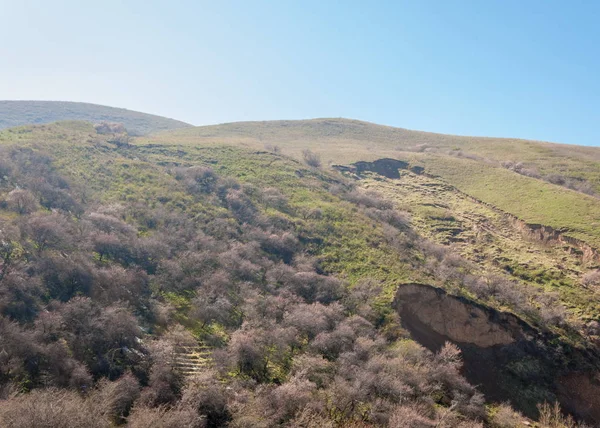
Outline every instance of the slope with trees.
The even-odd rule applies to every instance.
[[[0,425],[10,427],[201,426],[405,426],[442,427],[517,426],[525,419],[507,404],[490,402],[461,375],[461,351],[451,343],[432,353],[412,340],[391,304],[399,284],[413,282],[431,283],[462,292],[466,265],[445,246],[428,241],[411,223],[410,216],[373,192],[365,191],[341,175],[304,164],[277,153],[217,145],[199,147],[147,144],[118,144],[110,134],[100,133],[90,124],[75,122],[12,129],[0,132]],[[535,328],[570,337],[569,346],[585,348],[589,340],[569,325],[544,321],[530,295],[524,295],[527,305],[518,307],[521,285],[499,281],[506,290],[514,287],[515,300],[505,298],[505,309],[530,319]],[[545,426],[571,422],[540,400],[539,420]],[[205,359],[193,372],[181,369],[181,355],[187,352]],[[497,295],[474,297],[492,306]],[[543,396],[550,404],[556,398],[550,389]],[[476,269],[467,273],[476,279],[482,272]]]

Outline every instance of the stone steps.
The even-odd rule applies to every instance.
[[[173,368],[186,376],[190,376],[202,371],[207,367],[211,365],[211,349],[205,345],[200,343],[201,344],[183,344],[175,346],[175,353],[173,363]]]

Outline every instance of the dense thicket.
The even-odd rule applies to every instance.
[[[152,206],[126,200],[114,203],[93,199],[84,183],[74,184],[57,172],[50,156],[30,149],[5,149],[0,155],[0,400],[0,425],[10,427],[107,427],[112,425],[181,427],[338,426],[474,427],[490,420],[482,395],[459,375],[461,364],[459,349],[449,344],[435,355],[411,341],[400,327],[397,315],[378,304],[377,281],[366,278],[349,287],[345,280],[329,274],[310,250],[318,239],[291,219],[313,218],[313,228],[326,227],[317,220],[331,214],[290,205],[288,197],[275,187],[259,188],[222,176],[206,165],[174,166],[167,170],[178,186],[201,209],[182,206],[176,209],[157,203]],[[361,193],[340,182],[329,190],[364,215],[384,225],[389,245],[409,264],[420,265],[434,275],[468,272],[464,262],[444,250],[417,243],[406,216],[372,194]],[[184,350],[202,343],[211,353],[191,377],[177,367]],[[475,292],[507,298],[501,280],[472,280]],[[505,407],[504,418],[520,419]],[[463,273],[456,281],[468,282],[470,277]]]

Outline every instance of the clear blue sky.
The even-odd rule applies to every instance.
[[[0,0],[0,99],[37,99],[86,101],[165,115],[200,125],[245,120],[292,119],[319,117],[347,117],[414,129],[457,134],[516,137],[600,146],[600,1],[481,0],[477,1],[266,1],[38,0]]]

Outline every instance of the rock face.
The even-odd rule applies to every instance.
[[[432,351],[438,351],[446,341],[451,341],[461,349],[464,363],[463,374],[473,384],[478,386],[488,399],[499,402],[509,402],[529,417],[537,418],[537,403],[559,401],[565,410],[595,426],[600,426],[600,357],[594,350],[575,348],[548,333],[542,333],[512,314],[500,312],[465,298],[448,295],[443,289],[421,284],[403,284],[398,289],[393,306],[400,314],[404,327],[410,331],[413,338]]]

